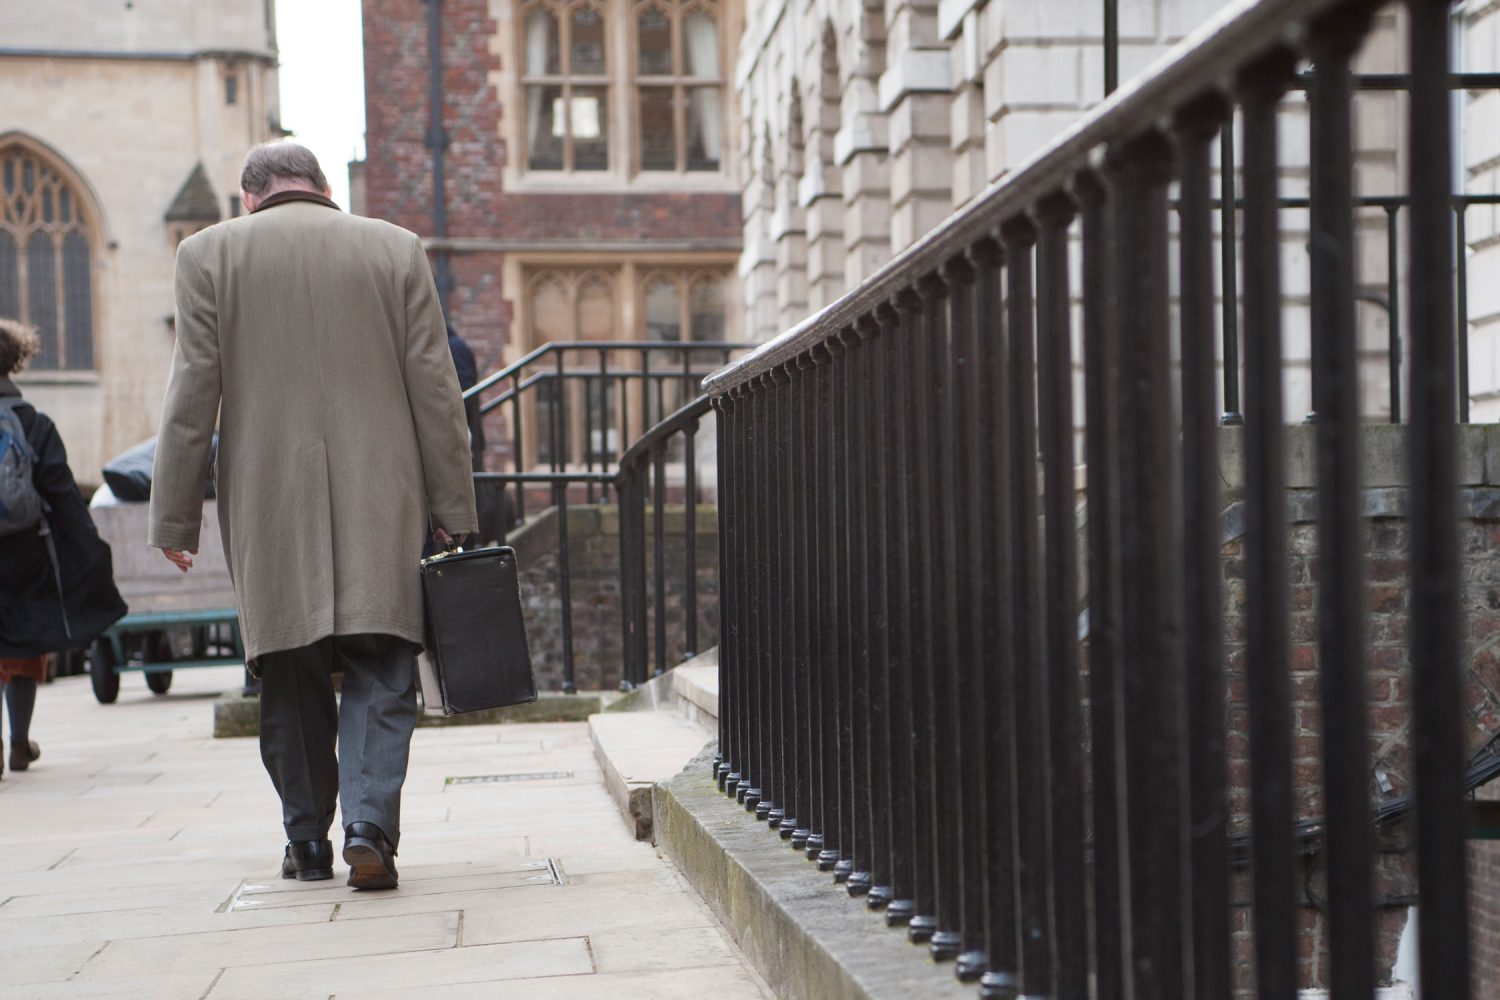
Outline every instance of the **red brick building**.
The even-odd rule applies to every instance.
[[[491,371],[545,343],[562,340],[721,340],[741,337],[737,265],[741,244],[739,129],[734,124],[733,58],[742,24],[738,0],[363,0],[368,153],[363,169],[364,212],[413,230],[426,240],[450,320],[473,346],[483,372]],[[508,452],[503,433],[491,435],[493,452]]]

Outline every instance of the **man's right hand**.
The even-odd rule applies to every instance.
[[[441,527],[433,529],[433,537],[439,543],[445,546],[451,546],[455,543],[453,537],[445,530]]]
[[[163,552],[164,556],[184,573],[188,572],[194,564],[193,558],[196,554],[196,550],[178,550],[164,547]]]

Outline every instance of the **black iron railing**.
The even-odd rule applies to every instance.
[[[730,342],[678,342],[581,341],[550,343],[480,381],[465,393],[465,400],[478,400],[483,421],[508,437],[512,471],[474,473],[481,509],[507,511],[499,525],[499,540],[530,511],[555,515],[563,691],[577,691],[574,640],[574,573],[568,511],[581,504],[619,503],[621,559],[619,586],[625,657],[618,681],[629,688],[667,669],[669,644],[686,658],[698,649],[697,513],[704,497],[696,437],[709,405],[697,394],[708,365],[722,363],[753,345]],[[686,562],[680,567],[669,557],[666,524],[669,502],[684,505]],[[656,507],[648,529],[644,513],[647,495]],[[609,665],[601,665],[601,675],[614,682]]]
[[[1243,120],[1238,258],[1243,391],[1250,864],[1247,886],[1256,993],[1295,997],[1298,963],[1284,475],[1277,108],[1303,57],[1312,60],[1311,290],[1319,513],[1316,562],[1330,977],[1335,996],[1372,996],[1375,962],[1358,449],[1359,430],[1350,62],[1378,4],[1343,0],[1265,0],[1236,4],[1023,166],[836,304],[705,382],[718,414],[722,614],[720,784],[816,862],[993,997],[1224,997],[1235,987],[1232,934],[1219,480],[1213,150],[1233,109]],[[1468,996],[1455,436],[1458,410],[1447,3],[1411,0],[1406,24],[1410,92],[1405,136],[1410,490],[1410,643],[1422,994]],[[1069,239],[1080,239],[1088,628],[1085,657],[1078,632]],[[1175,184],[1180,229],[1172,236],[1168,190]]]
[[[644,434],[621,459],[617,483],[620,506],[621,601],[624,636],[624,687],[632,687],[668,670],[669,596],[666,522],[669,494],[669,452],[679,443],[683,453],[680,461],[684,544],[681,603],[682,632],[682,661],[692,658],[699,650],[698,514],[703,505],[696,441],[704,419],[712,417],[712,408],[706,396],[698,397]],[[652,516],[647,529],[648,497]],[[646,583],[649,562],[652,583]]]
[[[601,484],[617,469],[619,457],[639,435],[698,395],[699,384],[712,368],[754,345],[720,341],[565,341],[545,344],[512,364],[485,377],[464,394],[466,401],[476,400],[486,431],[500,431],[509,442],[511,474],[486,476],[490,489],[512,485],[516,517],[525,519],[532,487],[549,497],[554,484],[579,485],[593,503]]]

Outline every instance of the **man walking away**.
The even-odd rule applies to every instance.
[[[261,679],[261,756],[281,799],[288,842],[281,875],[304,880],[332,878],[330,831],[337,798],[345,828],[343,855],[354,888],[391,888],[397,884],[400,801],[415,720],[414,657],[424,637],[418,561],[428,533],[442,540],[476,530],[464,411],[428,261],[416,235],[386,223],[347,215],[330,200],[327,182],[312,152],[284,141],[255,148],[245,161],[240,185],[247,215],[206,229],[179,245],[176,275],[176,346],[154,466],[149,541],[185,572],[193,565],[202,517],[202,489],[216,417],[220,436],[215,469],[221,530],[238,603],[249,669]],[[342,702],[336,702],[331,673],[343,669]]]

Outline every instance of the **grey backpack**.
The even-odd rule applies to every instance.
[[[0,538],[36,528],[42,519],[43,501],[36,488],[33,479],[35,456],[26,438],[24,428],[15,409],[22,401],[17,396],[0,401]]]

